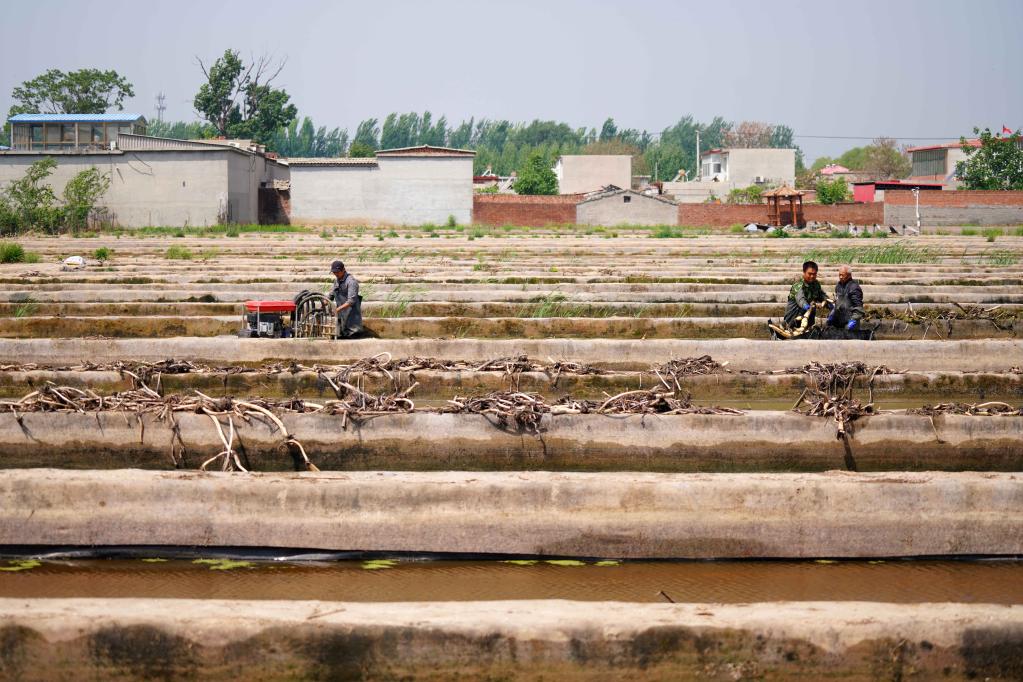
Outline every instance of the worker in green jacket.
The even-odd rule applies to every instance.
[[[788,297],[786,310],[784,316],[785,323],[791,327],[799,325],[799,318],[815,304],[827,301],[827,297],[817,279],[818,269],[817,263],[813,261],[805,261],[802,267],[802,278],[791,286]]]

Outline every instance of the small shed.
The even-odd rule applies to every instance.
[[[899,180],[885,180],[881,181],[858,182],[853,184],[853,201],[858,202],[870,203],[884,200],[886,190],[908,190],[917,189],[921,191],[940,191],[945,188],[943,183],[916,182]]]
[[[576,220],[577,224],[607,226],[626,225],[676,225],[678,220],[678,207],[674,202],[660,196],[648,195],[629,189],[610,186],[601,191],[588,194],[576,206]]]
[[[776,226],[791,225],[801,227],[805,225],[805,221],[803,217],[803,192],[788,186],[782,186],[775,189],[766,191],[761,195],[767,200],[768,208],[768,224]]]

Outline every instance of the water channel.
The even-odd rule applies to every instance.
[[[117,597],[363,601],[451,601],[547,599],[594,601],[733,603],[780,601],[870,601],[904,603],[941,602],[1023,604],[1023,559],[839,561],[627,561],[516,559],[508,561],[390,558],[332,561],[273,561],[230,558],[164,558],[157,555],[132,559],[0,559],[0,597],[32,598]]]

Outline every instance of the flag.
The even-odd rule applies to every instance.
[[[1003,125],[1002,132],[1004,134],[1013,135],[1014,131]]]

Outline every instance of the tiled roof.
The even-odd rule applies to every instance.
[[[376,152],[376,156],[446,156],[469,157],[474,157],[477,152],[470,150],[431,146],[432,145],[422,145],[411,147],[399,148],[383,150]]]
[[[377,161],[371,157],[294,157],[290,158],[281,159],[281,161],[291,166],[378,166]]]
[[[48,122],[59,123],[82,122],[118,122],[131,123],[145,118],[140,114],[118,112],[120,113],[102,114],[18,114],[9,118],[9,122]]]

